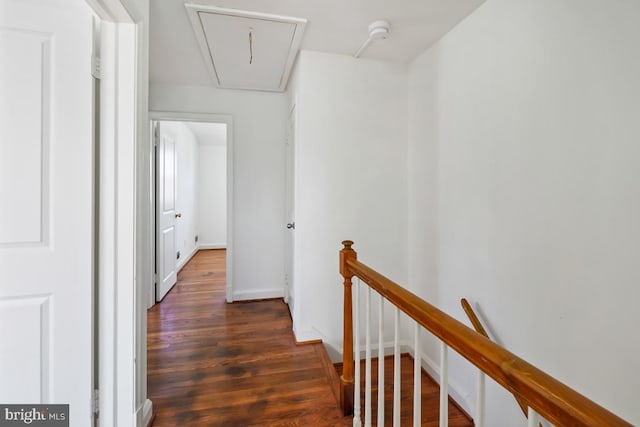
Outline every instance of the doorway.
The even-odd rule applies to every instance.
[[[233,150],[231,116],[176,113],[151,113],[152,157],[152,224],[155,231],[151,248],[155,248],[154,265],[155,280],[149,292],[148,307],[163,299],[176,282],[178,272],[200,249],[226,249],[226,300],[232,302],[232,207],[233,172],[232,168]]]

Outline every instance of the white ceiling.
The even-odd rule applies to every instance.
[[[368,36],[368,26],[373,20],[386,19],[391,24],[390,39],[373,42],[361,57],[400,62],[409,62],[431,45],[479,6],[483,0],[275,0],[201,0],[196,3],[309,19],[301,48],[340,54],[353,55]],[[150,4],[150,79],[152,83],[162,83],[207,86],[214,86],[201,54],[184,5],[185,0],[152,0]]]

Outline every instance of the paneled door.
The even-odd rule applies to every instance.
[[[92,13],[84,0],[0,0],[0,402],[6,404],[70,404],[70,425],[78,427],[91,425],[93,268],[93,156],[92,120],[93,110],[91,65],[92,29]]]
[[[156,302],[161,300],[177,281],[176,222],[177,215],[176,210],[176,147],[175,142],[167,133],[163,133],[161,122],[156,122],[155,127],[156,143],[158,148],[156,171],[157,175],[156,184],[156,254],[157,275]]]

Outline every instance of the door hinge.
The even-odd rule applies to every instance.
[[[158,295],[158,274],[156,273],[154,273],[153,290],[152,288],[153,294],[152,300],[155,302],[153,303],[155,303],[157,295]]]
[[[99,413],[99,390],[95,388],[92,392],[92,408],[93,414],[98,415]]]
[[[93,77],[97,79],[101,79],[101,64],[100,57],[96,56],[97,55],[92,55],[91,60],[91,73]]]

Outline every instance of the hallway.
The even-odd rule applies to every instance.
[[[227,304],[225,300],[225,250],[205,250],[197,253],[178,275],[178,282],[161,302],[148,311],[148,394],[153,403],[156,427],[177,426],[320,426],[351,425],[350,419],[342,418],[319,357],[313,345],[295,346],[287,306],[280,300]]]

